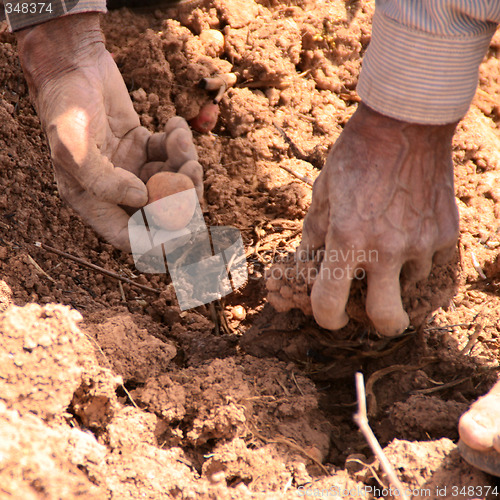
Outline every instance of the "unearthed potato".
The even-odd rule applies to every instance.
[[[193,119],[189,122],[192,128],[197,131],[201,133],[207,133],[211,131],[216,125],[219,114],[219,105],[211,102],[204,105],[200,110],[199,114]]]
[[[147,208],[152,214],[155,224],[165,229],[173,231],[182,229],[189,223],[196,209],[196,196],[192,180],[184,174],[169,172],[159,172],[151,177],[146,185],[148,192],[148,205],[155,202],[159,202]],[[190,189],[194,190],[184,195],[170,196]]]

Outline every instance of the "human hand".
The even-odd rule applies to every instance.
[[[409,324],[408,316],[402,307],[399,278],[402,268],[410,279],[417,281],[428,276],[433,262],[445,262],[453,255],[458,235],[458,214],[454,194],[451,143],[456,123],[439,126],[416,125],[395,120],[377,113],[361,103],[334,146],[313,188],[312,204],[304,222],[303,239],[299,248],[299,258],[303,258],[324,247],[322,265],[311,292],[311,300],[314,317],[320,326],[334,331],[347,325],[348,319],[345,309],[355,269],[362,268],[367,274],[366,310],[375,327],[382,335],[393,336],[402,332]]]
[[[157,171],[166,170],[184,173],[192,179],[200,201],[203,193],[203,174],[187,123],[181,117],[174,117],[168,122],[164,133],[151,134],[147,129],[141,126],[120,73],[110,54],[106,49],[97,14],[87,13],[63,17],[17,32],[18,47],[21,63],[39,118],[47,135],[60,194],[94,229],[114,246],[125,251],[130,251],[128,228],[129,216],[121,206],[138,208],[147,204],[148,198],[145,182]]]

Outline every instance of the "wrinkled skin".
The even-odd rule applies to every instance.
[[[164,133],[152,134],[141,126],[120,73],[110,54],[105,48],[98,14],[89,13],[73,15],[53,20],[17,33],[19,55],[30,93],[49,143],[59,191],[63,199],[69,204],[102,236],[117,248],[130,252],[128,225],[129,216],[119,205],[138,208],[147,204],[148,196],[145,183],[151,175],[161,170],[177,171],[189,175],[195,186],[200,199],[202,195],[202,169],[198,162],[190,128],[182,118],[176,116],[168,122]]]
[[[459,448],[466,460],[485,471],[495,475],[500,476],[500,380],[493,387],[486,395],[475,402],[468,411],[461,418],[459,424],[460,441]]]
[[[456,124],[433,126],[410,124],[381,115],[361,103],[334,146],[320,175],[314,184],[312,205],[304,221],[303,239],[298,253],[302,260],[324,246],[324,255],[319,276],[313,285],[311,299],[314,317],[320,326],[333,330],[343,327],[349,321],[345,309],[355,268],[363,268],[366,272],[368,285],[366,304],[367,313],[377,330],[383,335],[394,336],[405,330],[409,323],[408,317],[402,306],[400,291],[400,275],[402,268],[412,280],[421,280],[429,274],[433,261],[444,262],[454,254],[458,233],[458,214],[454,194],[451,143]],[[356,276],[363,276],[359,270]]]

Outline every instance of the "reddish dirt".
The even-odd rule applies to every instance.
[[[239,80],[222,98],[219,121],[211,135],[194,134],[205,176],[206,218],[209,225],[231,225],[241,230],[247,250],[250,278],[246,287],[212,306],[180,312],[168,275],[138,275],[131,258],[105,243],[59,200],[46,140],[30,101],[17,58],[14,37],[0,25],[0,275],[0,331],[0,498],[32,499],[293,498],[325,492],[336,498],[379,497],[388,481],[353,421],[355,406],[354,372],[365,373],[371,425],[405,486],[430,498],[482,498],[496,480],[471,468],[459,458],[456,446],[458,416],[498,378],[500,313],[500,97],[499,34],[481,67],[480,89],[455,138],[456,190],[461,216],[461,236],[454,262],[434,269],[428,281],[403,285],[404,301],[414,328],[401,338],[390,340],[378,337],[364,315],[364,283],[354,284],[348,311],[353,320],[340,333],[322,330],[299,309],[277,313],[267,301],[264,274],[271,264],[293,251],[300,241],[301,224],[311,200],[311,189],[280,166],[314,179],[330,147],[358,103],[355,89],[361,58],[369,40],[373,2],[363,1],[198,0],[167,10],[135,12],[121,9],[102,18],[108,46],[120,68],[143,125],[158,132],[175,113],[191,120],[212,96],[196,86],[201,78],[234,71]],[[161,291],[151,295],[35,246],[38,240]],[[307,312],[307,284],[288,282],[288,298]],[[223,52],[217,41],[202,44],[199,34],[206,29],[221,30],[225,38]],[[297,147],[291,148],[275,125],[283,129]]]

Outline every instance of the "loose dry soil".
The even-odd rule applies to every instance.
[[[454,261],[446,267],[435,267],[428,281],[403,286],[405,303],[414,327],[401,338],[389,340],[378,337],[363,313],[364,283],[354,286],[349,308],[352,322],[340,333],[325,332],[299,310],[277,314],[267,301],[263,274],[270,264],[296,247],[311,195],[310,187],[279,167],[283,166],[314,179],[330,147],[357,106],[355,88],[363,54],[369,42],[373,2],[362,0],[199,0],[174,8],[146,12],[114,11],[102,18],[108,46],[121,70],[142,124],[158,132],[174,113],[191,120],[210,96],[195,85],[201,78],[234,70],[239,82],[223,97],[219,122],[211,135],[194,135],[205,174],[207,224],[238,227],[248,252],[250,278],[246,287],[214,305],[181,313],[167,275],[138,275],[131,258],[105,243],[60,200],[54,180],[47,144],[30,101],[17,57],[14,37],[0,26],[0,274],[3,281],[0,293],[0,498],[41,499],[294,498],[328,490],[331,498],[351,498],[388,481],[354,423],[355,402],[354,373],[361,370],[366,377],[371,425],[404,484],[430,498],[481,498],[496,479],[474,470],[460,459],[455,446],[458,416],[497,379],[500,356],[500,131],[500,35],[496,36],[481,67],[480,87],[470,111],[460,125],[454,143],[457,200],[461,215],[461,236]],[[38,240],[161,291],[150,295],[35,246]],[[223,31],[226,40],[221,54],[215,44],[201,44],[199,34],[209,28]],[[292,149],[274,125],[281,127],[297,147]]]

